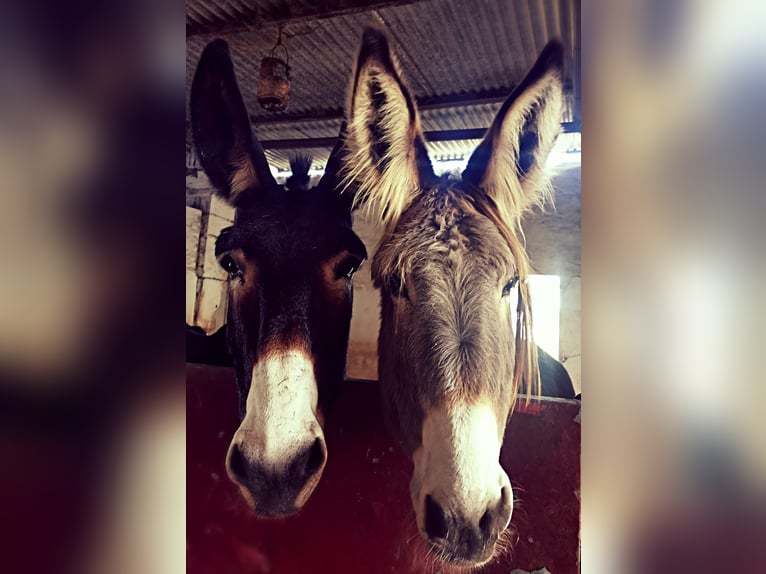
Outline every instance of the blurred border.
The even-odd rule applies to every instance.
[[[766,111],[765,4],[753,2],[583,1],[583,216],[583,391],[582,572],[766,572],[766,444],[761,334],[766,317],[763,290],[765,274],[763,213],[766,206]]]
[[[179,572],[184,569],[185,465],[184,341],[184,135],[185,7],[183,1],[81,1],[58,3],[31,1],[6,3],[0,9],[0,349],[0,570],[7,572]]]
[[[0,21],[0,270],[0,435],[3,572],[169,572],[183,569],[184,442],[182,314],[183,306],[184,4],[163,2],[22,2],[3,5]],[[766,392],[762,372],[762,325],[766,324],[764,237],[766,92],[763,2],[583,1],[583,206],[584,346],[583,383],[582,572],[765,572],[766,478]]]

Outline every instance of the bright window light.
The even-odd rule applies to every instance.
[[[532,302],[533,332],[534,338],[537,344],[555,359],[559,358],[560,303],[560,278],[556,275],[530,275],[529,282]],[[515,313],[518,297],[518,286],[511,293],[509,299],[512,311]],[[512,326],[515,333],[515,320]]]
[[[560,134],[550,153],[546,162],[546,166],[551,176],[555,176],[557,172],[575,165],[579,165],[581,161],[581,134],[577,132],[572,133],[564,133]]]
[[[444,174],[453,172],[460,173],[464,170],[467,164],[468,160],[467,158],[462,158],[458,159],[436,160],[432,162],[433,168],[436,175],[439,176]]]

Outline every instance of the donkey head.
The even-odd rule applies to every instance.
[[[256,513],[263,516],[289,515],[301,508],[316,487],[328,457],[323,433],[324,417],[344,377],[352,302],[352,276],[366,257],[365,247],[352,230],[351,202],[336,191],[339,145],[330,157],[326,173],[316,188],[308,189],[308,164],[288,182],[286,190],[275,182],[260,144],[252,132],[248,114],[238,88],[226,43],[218,39],[205,48],[195,74],[190,99],[194,143],[202,166],[219,194],[236,207],[236,223],[219,234],[215,253],[228,275],[228,344],[233,357],[240,396],[240,425],[233,438],[226,459],[227,472]]]
[[[538,386],[536,347],[531,340],[527,277],[530,265],[520,238],[519,220],[523,212],[544,199],[546,192],[543,165],[559,131],[563,97],[561,79],[563,48],[555,42],[547,46],[530,72],[504,104],[460,179],[434,176],[421,133],[415,103],[403,80],[385,36],[374,30],[366,30],[348,101],[347,178],[358,184],[356,199],[386,230],[372,262],[373,279],[383,295],[379,345],[379,373],[386,419],[415,463],[410,489],[419,529],[438,558],[456,566],[479,566],[493,557],[498,538],[510,521],[513,499],[509,479],[498,461],[504,432],[521,381]],[[518,310],[509,295],[518,281]]]

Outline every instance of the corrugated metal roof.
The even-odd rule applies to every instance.
[[[337,135],[348,83],[363,28],[371,23],[381,25],[387,30],[400,57],[406,78],[421,105],[424,130],[435,131],[488,127],[499,105],[500,97],[507,94],[520,81],[548,40],[559,36],[568,48],[567,83],[569,90],[564,121],[580,120],[572,88],[580,85],[571,59],[579,56],[579,0],[429,0],[398,5],[394,2],[377,9],[318,19],[285,20],[283,24],[283,42],[289,50],[292,73],[292,91],[288,111],[274,114],[261,109],[256,98],[260,62],[278,39],[278,25],[274,23],[218,35],[229,43],[239,83],[259,138],[265,141],[310,138],[330,138]],[[285,3],[281,0],[227,0],[215,3],[202,0],[188,0],[187,5],[187,28],[224,24],[261,15],[264,22],[272,15],[316,9],[317,3],[312,0]],[[187,38],[187,83],[189,87],[202,48],[216,35],[200,34]],[[458,156],[477,142],[436,142],[430,145],[432,153],[441,156]],[[298,150],[270,150],[269,155],[278,167],[286,167],[288,157]],[[329,150],[313,149],[312,153],[318,158],[326,156]],[[355,4],[335,0],[326,5]],[[469,100],[479,101],[470,105],[463,104]],[[450,101],[457,101],[457,105],[447,106]]]

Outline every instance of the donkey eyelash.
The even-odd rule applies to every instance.
[[[517,275],[510,280],[504,285],[502,293],[502,297],[508,296],[513,288],[515,287],[519,280],[519,276]]]
[[[365,260],[354,256],[344,258],[337,266],[336,264],[335,271],[336,279],[352,279],[354,275],[362,266]]]
[[[404,280],[400,277],[396,276],[397,277],[391,277],[387,282],[387,288],[390,294],[395,297],[400,297],[405,299],[409,301],[410,299]]]
[[[352,279],[354,274],[358,271],[362,264],[363,263],[351,260],[346,261],[342,262],[337,266],[335,271],[337,279]]]
[[[229,275],[229,279],[234,279],[238,277],[241,279],[244,277],[242,271],[230,255],[225,255],[221,258],[220,263],[222,267]]]
[[[345,277],[351,279],[358,269],[358,267],[353,265],[351,265],[346,272],[341,275]]]

